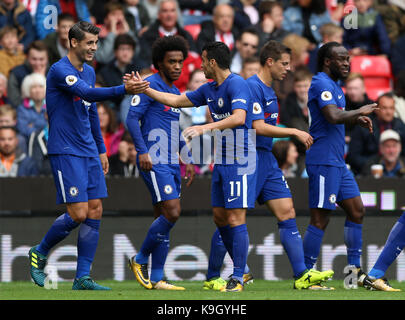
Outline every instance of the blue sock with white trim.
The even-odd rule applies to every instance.
[[[158,243],[152,252],[151,274],[150,278],[151,282],[156,283],[162,280],[164,276],[164,267],[169,250],[170,244],[169,234],[167,234],[163,237],[158,237],[159,245]]]
[[[322,242],[324,231],[312,225],[309,225],[305,234],[303,243],[304,249],[304,254],[305,262],[307,269],[312,269],[318,258]]]
[[[346,219],[344,227],[344,241],[347,248],[347,257],[349,265],[353,265],[357,268],[360,268],[361,264],[360,261],[362,250],[362,224],[358,224],[347,220]]]
[[[96,251],[98,243],[99,235],[100,220],[87,218],[81,225],[77,244],[78,254],[77,266],[76,277],[78,279],[82,277],[90,274],[90,270]]]
[[[232,244],[233,244],[232,249],[234,266],[232,278],[237,279],[242,285],[244,284],[243,280],[243,276],[245,268],[247,263],[247,259],[249,244],[249,237],[247,228],[246,223],[238,226],[229,228],[231,229],[232,239],[233,239]]]

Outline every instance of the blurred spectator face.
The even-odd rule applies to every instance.
[[[176,25],[177,21],[177,12],[176,3],[173,1],[166,1],[162,3],[161,4],[158,15],[158,21],[159,19],[161,25],[164,29],[169,30],[173,29]]]
[[[297,147],[293,144],[295,143],[290,143],[289,146],[288,153],[287,151],[286,163],[289,167],[290,166],[294,165],[297,161],[297,159],[299,155],[296,148]]]
[[[1,3],[5,5],[4,6],[9,10],[11,9],[15,6],[15,2],[17,1],[13,0],[2,0]]]
[[[0,78],[0,97],[1,97],[6,93],[7,85],[7,80],[5,78],[1,77]]]
[[[284,54],[281,54],[281,58],[275,61],[273,61],[273,65],[271,67],[271,75],[273,80],[278,80],[282,81],[286,76],[288,71],[290,70],[290,65],[291,59],[290,54],[286,53],[282,53]]]
[[[252,63],[244,63],[244,65],[241,72],[241,76],[245,79],[247,79],[254,75],[258,73],[260,69],[260,62],[254,62]]]
[[[70,28],[74,25],[74,21],[70,20],[60,20],[58,24],[57,33],[58,31],[59,38],[61,42],[64,42],[69,40],[68,37],[68,33]]]
[[[297,2],[300,7],[309,7],[312,2],[312,0],[298,0]]]
[[[224,4],[220,5],[219,5],[214,9],[213,22],[216,29],[223,33],[230,32],[232,29],[234,18],[234,12],[232,7],[228,5]]]
[[[31,49],[28,54],[27,59],[34,72],[36,72],[41,73],[46,67],[48,63],[48,58],[47,51],[39,51],[35,49]]]
[[[358,78],[356,78],[346,83],[346,94],[349,99],[354,102],[360,102],[364,100],[364,96],[366,92],[364,83],[362,79]]]
[[[301,81],[299,81],[295,82],[293,88],[297,96],[298,100],[303,102],[308,100],[308,91],[310,87],[311,83],[311,80],[309,79]]]
[[[359,13],[365,13],[372,5],[372,0],[354,0],[354,4],[356,7]]]
[[[15,126],[17,122],[16,120],[11,113],[6,113],[2,115],[0,115],[0,127],[3,126]]]
[[[188,86],[188,90],[193,91],[198,89],[199,87],[207,82],[207,80],[204,75],[203,71],[202,70],[194,73],[192,77],[189,81]]]
[[[105,18],[104,23],[109,30],[114,22],[115,24],[116,22],[117,31],[119,31],[123,30],[124,27],[123,27],[125,20],[124,12],[120,9],[117,9],[110,11]]]
[[[398,159],[402,149],[401,143],[398,141],[393,139],[389,139],[380,144],[380,152],[384,160],[385,161],[392,164],[397,162]]]
[[[1,38],[0,43],[3,48],[8,51],[13,51],[17,49],[18,43],[18,38],[16,33],[12,32],[8,32]]]
[[[259,41],[259,37],[256,35],[246,32],[242,34],[241,39],[236,41],[236,46],[238,51],[240,55],[243,60],[249,57],[253,56],[257,53]]]
[[[272,21],[273,19],[274,24],[277,29],[280,29],[282,25],[284,17],[283,15],[283,11],[282,7],[277,5],[278,6],[273,7],[272,12],[271,10],[270,17]]]
[[[99,105],[97,109],[100,123],[100,127],[102,131],[106,131],[108,127],[110,120],[109,116],[103,105]]]
[[[134,53],[134,49],[131,45],[125,44],[121,44],[117,49],[115,52],[115,55],[118,62],[124,65],[127,65],[131,63]]]
[[[30,91],[30,98],[36,102],[39,101],[37,102],[44,100],[45,98],[45,89],[42,85],[36,84],[35,84],[31,86]]]
[[[130,143],[126,144],[128,145],[127,149],[128,155],[128,161],[133,164],[137,163],[136,162],[136,158],[137,152],[135,148],[134,144]]]
[[[333,34],[326,37],[325,37],[324,41],[325,43],[330,42],[336,42],[340,44],[344,43],[343,42],[343,36],[344,32],[342,31],[340,31]]]
[[[16,150],[18,143],[18,139],[17,139],[15,131],[11,129],[4,129],[0,130],[0,153],[5,156],[10,156],[14,154]]]
[[[379,110],[375,111],[377,116],[380,121],[387,122],[392,122],[394,118],[395,108],[395,102],[393,98],[387,97],[384,97],[380,98],[378,106]]]

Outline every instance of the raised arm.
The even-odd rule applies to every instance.
[[[165,105],[170,106],[176,108],[182,108],[193,107],[194,105],[188,98],[185,94],[180,95],[168,93],[166,92],[161,92],[151,88],[147,88],[144,93],[147,95],[151,98]]]

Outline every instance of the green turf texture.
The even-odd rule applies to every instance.
[[[147,290],[142,287],[135,281],[97,281],[102,285],[111,287],[113,291],[71,291],[72,283],[66,282],[58,283],[58,290],[48,290],[37,286],[30,282],[20,282],[0,283],[0,300],[120,300],[237,300],[355,300],[405,300],[405,282],[389,281],[394,288],[402,289],[402,292],[385,292],[369,291],[362,288],[355,290],[346,290],[343,286],[343,281],[336,280],[327,282],[328,285],[335,287],[335,291],[324,291],[292,290],[292,280],[278,281],[268,281],[255,279],[254,283],[247,285],[243,292],[235,293],[225,293],[214,291],[202,290],[202,282],[190,281],[172,282],[175,284],[184,286],[186,291],[169,291]]]

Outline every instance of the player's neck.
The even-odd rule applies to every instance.
[[[217,71],[216,69],[213,79],[217,84],[219,86],[226,80],[231,73],[232,72],[228,69],[222,70],[224,69],[218,69]]]
[[[79,59],[78,58],[72,51],[69,51],[67,55],[67,57],[72,65],[78,70],[81,72],[82,70],[83,72],[83,66],[84,62],[83,62]]]
[[[270,71],[262,67],[259,71],[257,75],[262,82],[268,86],[271,87],[273,80]]]
[[[326,68],[325,69],[324,67],[323,72],[329,76],[334,82],[337,82],[339,80],[338,77],[333,76],[330,70]]]
[[[169,86],[172,87],[173,85],[173,81],[169,80],[165,75],[163,72],[158,72],[163,81]]]

